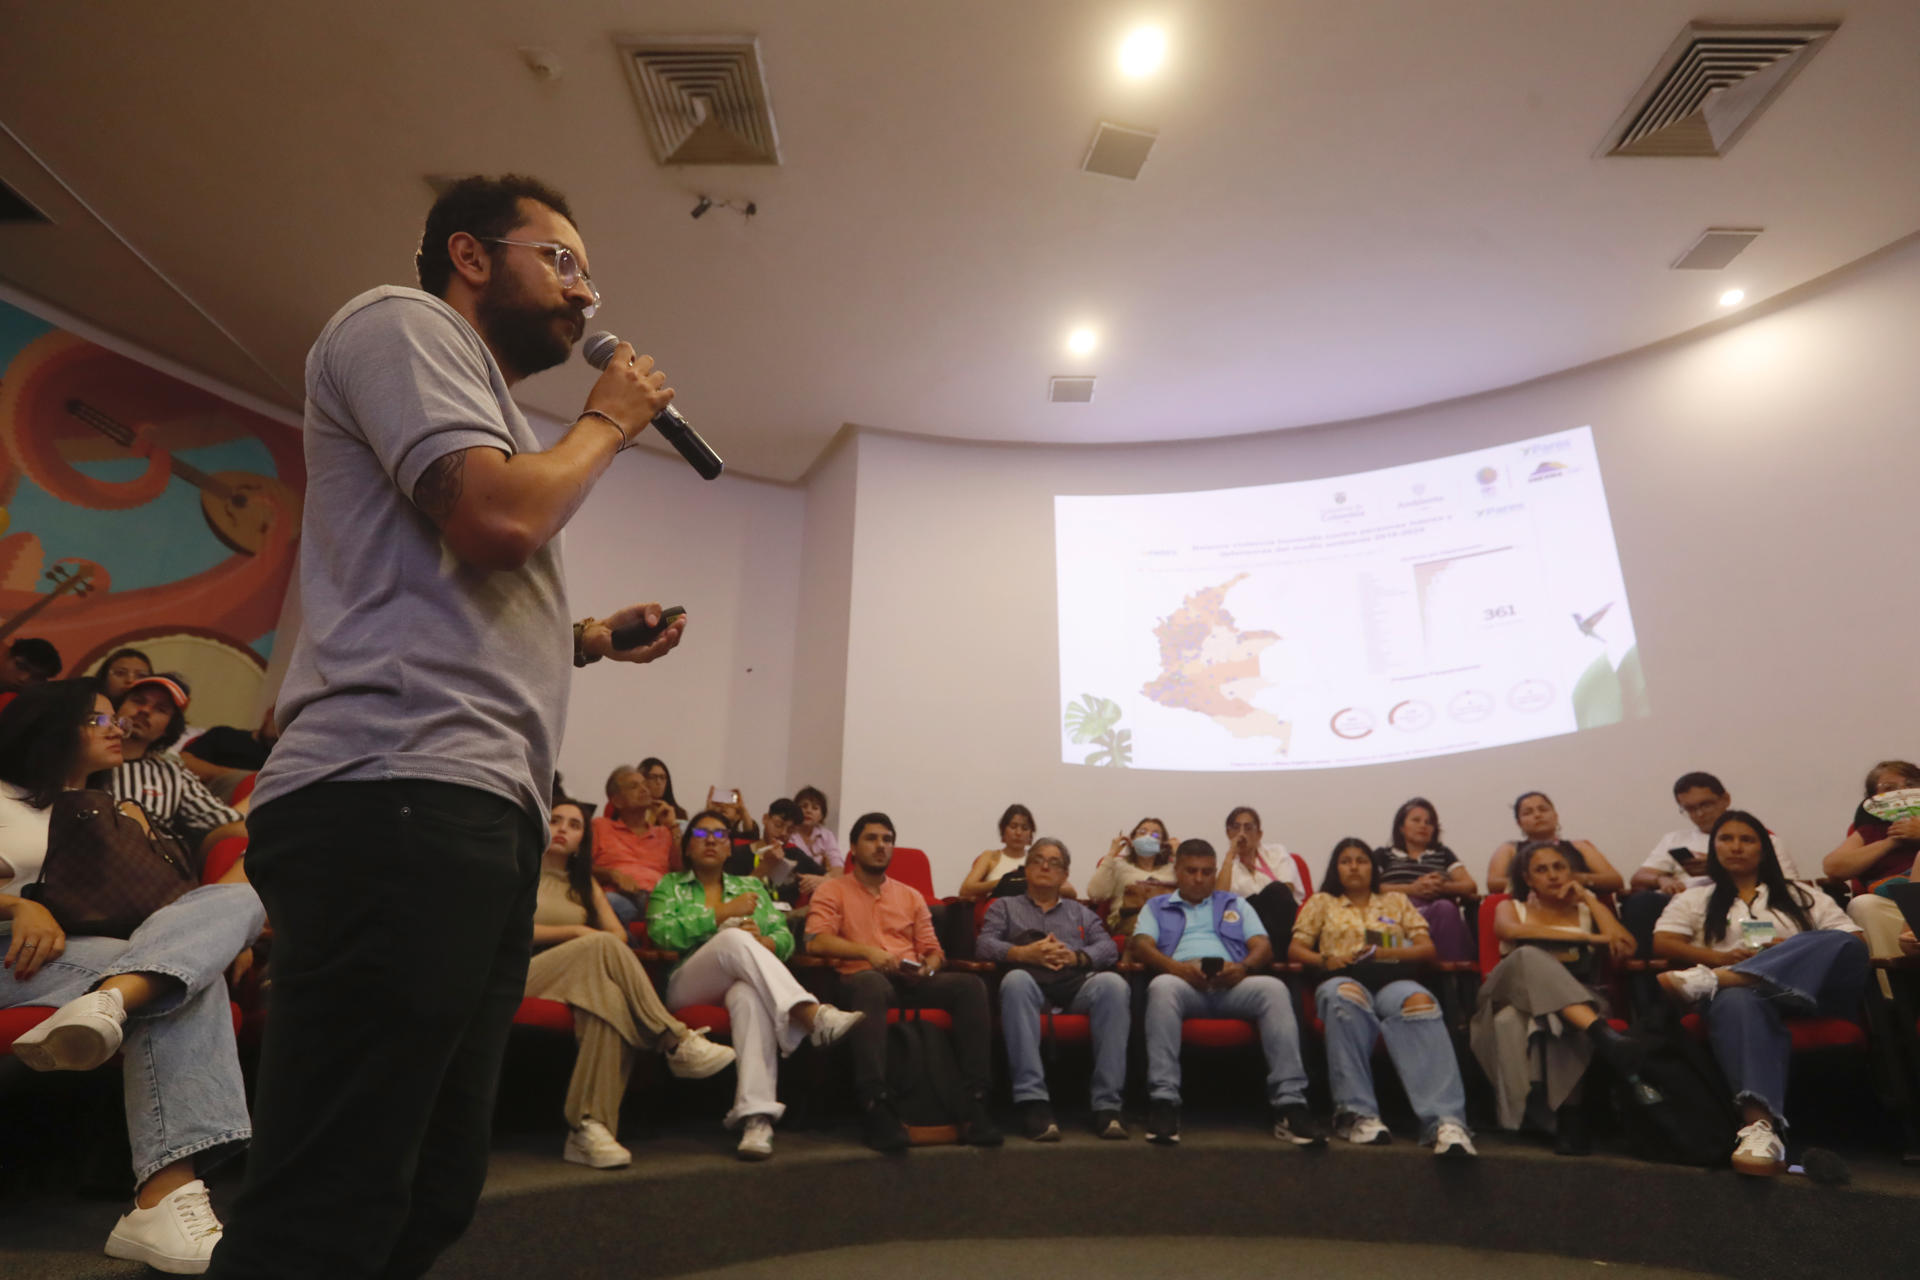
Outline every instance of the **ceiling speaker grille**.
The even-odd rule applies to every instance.
[[[756,36],[625,39],[617,43],[657,162],[669,165],[753,165],[782,163]]]
[[[1123,126],[1103,121],[1099,125],[1082,166],[1085,171],[1130,180],[1136,179],[1157,136],[1154,131]]]
[[[1838,24],[1798,24],[1762,27],[1694,22],[1684,29],[1609,133],[1604,154],[1628,156],[1723,156],[1835,29]]]
[[[1093,398],[1095,378],[1090,376],[1056,376],[1049,379],[1049,401],[1055,403],[1090,403]]]
[[[1762,233],[1762,228],[1708,228],[1690,248],[1671,264],[1673,269],[1690,269],[1715,270],[1724,268]]]

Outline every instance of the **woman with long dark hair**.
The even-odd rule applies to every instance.
[[[156,670],[147,654],[135,648],[124,647],[111,652],[97,669],[94,678],[100,691],[116,704],[137,681],[153,675]]]
[[[617,1141],[620,1105],[638,1050],[649,1047],[664,1054],[674,1075],[696,1079],[713,1074],[733,1062],[734,1050],[714,1044],[670,1015],[627,940],[627,934],[593,876],[589,807],[561,797],[551,807],[550,842],[543,855],[533,926],[534,954],[529,965],[525,996],[563,1002],[573,1007],[578,1051],[564,1108],[570,1131],[563,1150],[563,1159],[595,1168],[619,1168],[631,1163],[631,1153]]]
[[[1591,841],[1566,839],[1562,836],[1557,808],[1543,791],[1529,791],[1521,794],[1512,805],[1514,819],[1521,833],[1521,839],[1504,843],[1496,848],[1488,864],[1487,885],[1489,893],[1508,893],[1510,862],[1522,843],[1537,841],[1556,843],[1566,858],[1578,882],[1597,893],[1622,893],[1625,889],[1625,880]]]
[[[13,1055],[35,1070],[92,1070],[122,1051],[126,1119],[137,1187],[134,1207],[118,1220],[105,1249],[110,1256],[139,1260],[169,1273],[202,1273],[223,1232],[195,1168],[232,1154],[252,1136],[234,1037],[225,974],[241,967],[264,923],[264,909],[238,863],[216,884],[194,888],[152,914],[125,939],[69,935],[42,905],[21,895],[39,877],[49,852],[50,809],[64,792],[84,789],[120,762],[123,725],[92,678],[31,686],[0,712],[0,907],[10,980],[0,981],[0,1007],[59,1006],[54,1015],[14,1041]]]
[[[1381,864],[1383,887],[1397,889],[1410,898],[1430,928],[1439,959],[1446,961],[1470,960],[1473,955],[1473,942],[1456,899],[1475,895],[1478,885],[1457,857],[1442,841],[1440,821],[1433,803],[1423,797],[1413,797],[1401,805],[1394,816],[1389,844],[1374,851]]]
[[[1857,1011],[1871,962],[1859,928],[1824,892],[1786,880],[1766,826],[1750,813],[1730,809],[1715,822],[1709,842],[1708,873],[1712,883],[1676,894],[1654,927],[1654,953],[1677,967],[1659,975],[1660,984],[1677,1003],[1701,1006],[1713,1050],[1732,1087],[1743,1123],[1731,1160],[1736,1171],[1765,1177],[1786,1169],[1783,1116],[1791,1038],[1782,1018],[1789,1013],[1848,1017]]]
[[[637,767],[638,771],[656,800],[671,806],[677,821],[684,822],[687,816],[686,810],[679,804],[675,795],[671,773],[664,761],[657,757],[649,757],[642,760]]]

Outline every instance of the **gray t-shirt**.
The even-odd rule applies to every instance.
[[[571,630],[557,537],[518,571],[487,572],[459,562],[411,496],[429,465],[453,451],[484,445],[510,454],[541,449],[490,353],[468,322],[440,299],[410,288],[380,287],[354,298],[331,319],[307,356],[304,444],[308,478],[299,565],[303,620],[277,707],[285,729],[258,778],[255,806],[319,782],[411,778],[460,784],[508,796],[544,825],[571,674]]]

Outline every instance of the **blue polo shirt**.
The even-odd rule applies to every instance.
[[[1212,957],[1227,959],[1229,955],[1215,933],[1211,898],[1197,904],[1189,903],[1176,892],[1157,900],[1175,905],[1186,917],[1185,927],[1171,959],[1181,962]],[[1257,914],[1243,896],[1235,894],[1227,913],[1238,912],[1245,939],[1267,936],[1267,930]],[[1135,933],[1150,938],[1159,946],[1157,918],[1151,908],[1141,910],[1136,920]]]

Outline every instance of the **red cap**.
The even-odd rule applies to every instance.
[[[157,686],[167,691],[178,710],[185,711],[190,701],[190,697],[184,688],[174,680],[161,675],[150,675],[134,682],[127,690],[127,694],[145,686]]]

